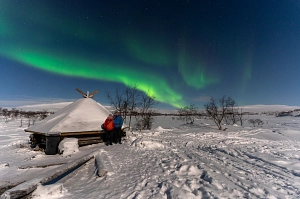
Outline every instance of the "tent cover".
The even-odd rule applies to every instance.
[[[82,98],[69,105],[50,116],[30,127],[25,130],[25,131],[29,132],[47,134],[54,134],[61,133],[59,134],[68,133],[75,133],[95,131],[101,131],[101,125],[105,120],[110,113],[107,109],[100,104],[95,101],[91,98]]]

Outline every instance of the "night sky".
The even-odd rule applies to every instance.
[[[84,91],[101,90],[95,96],[95,100],[103,104],[108,104],[105,94],[106,91],[114,93],[117,88],[122,90],[127,86],[138,84],[138,88],[155,96],[160,108],[177,108],[192,104],[202,108],[210,97],[219,98],[224,95],[232,97],[238,105],[269,104],[300,105],[300,0],[214,0],[166,0],[162,1],[142,0],[99,0],[95,1],[59,0],[0,0],[0,84],[0,107],[13,107],[27,104],[66,101],[74,101],[82,96],[74,89],[79,88]]]

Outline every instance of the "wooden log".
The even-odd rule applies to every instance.
[[[4,184],[0,184],[0,194],[4,193],[5,191],[10,189],[20,184],[25,181],[24,179],[24,181],[10,182],[5,182]]]
[[[67,160],[63,160],[58,162],[57,161],[53,163],[47,163],[49,162],[44,163],[34,164],[27,164],[19,166],[18,169],[22,169],[37,168],[44,168],[52,166],[62,165],[67,163],[69,161]]]
[[[99,153],[97,156],[96,154],[95,160],[96,172],[97,176],[102,177],[106,175],[108,171],[107,168],[106,169],[103,160],[102,162],[101,156]]]
[[[0,181],[0,195],[4,193],[5,191],[10,189],[22,183],[31,179],[32,179],[32,176],[28,175],[18,175],[15,177],[11,178],[4,181]],[[69,162],[69,160],[65,159],[57,161],[55,163],[47,161],[45,162],[39,163],[37,164],[36,162],[32,163],[25,164],[18,167],[18,169],[40,168],[43,168],[51,166],[65,164]],[[35,176],[43,175],[45,172],[44,170],[40,170],[35,172]]]
[[[46,174],[40,176],[26,181],[10,189],[5,191],[0,197],[2,199],[10,199],[19,198],[27,195],[34,191],[37,187],[38,184],[44,184],[60,176],[74,168],[78,167],[83,164],[95,157],[99,152],[99,149],[98,149],[87,155],[85,155],[69,163],[54,169],[50,171]]]
[[[81,146],[93,144],[102,143],[103,141],[101,137],[99,136],[97,137],[81,137],[77,138],[78,140],[78,145]]]

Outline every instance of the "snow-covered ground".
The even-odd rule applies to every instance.
[[[101,159],[104,167],[109,172],[103,177],[97,177],[95,173],[95,160],[92,159],[70,175],[52,184],[39,186],[33,194],[34,198],[124,198],[136,199],[153,198],[243,198],[300,198],[300,117],[279,117],[264,115],[253,115],[243,117],[247,119],[253,118],[262,120],[265,125],[258,127],[253,127],[245,120],[245,127],[234,125],[224,126],[227,131],[219,131],[211,120],[205,119],[197,119],[194,124],[187,124],[171,116],[157,116],[152,130],[139,132],[127,132],[127,137],[123,139],[123,144],[115,144],[111,146],[106,146],[102,143],[79,148],[68,155],[46,155],[41,151],[34,151],[28,147],[28,139],[29,133],[24,132],[24,128],[19,127],[20,121],[0,122],[0,185],[23,181],[42,175],[89,153],[97,153]],[[46,167],[41,167],[45,165],[53,165]]]

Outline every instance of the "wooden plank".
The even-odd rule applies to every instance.
[[[80,137],[76,138],[80,141],[84,141],[93,140],[101,140],[103,139],[99,136],[97,137]]]
[[[87,131],[85,132],[61,132],[61,136],[69,136],[84,135],[92,135],[97,134],[95,135],[99,134],[98,135],[106,133],[103,131]]]
[[[0,197],[2,199],[10,199],[19,198],[27,195],[34,191],[39,183],[44,184],[56,178],[72,169],[77,167],[82,164],[83,164],[93,158],[99,153],[99,149],[98,149],[87,155],[85,155],[69,163],[54,169],[48,172],[47,173],[26,181],[10,189],[5,191]]]
[[[101,143],[104,141],[102,140],[91,140],[87,141],[78,141],[78,145],[81,146],[89,145],[92,144],[96,144]]]

